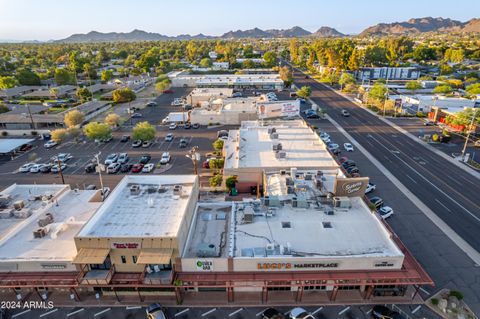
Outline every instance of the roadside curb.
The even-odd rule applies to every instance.
[[[389,170],[348,133],[334,120],[329,115],[324,116],[367,157],[400,191],[421,211],[451,240],[470,258],[478,265],[480,265],[480,254],[462,238],[446,223],[439,217],[411,191],[398,180]]]
[[[334,92],[339,95],[347,99],[356,105],[360,107],[371,114],[375,116],[382,121],[387,124],[399,131],[408,137],[412,140],[425,147],[436,154],[440,156],[454,165],[458,167],[478,179],[480,179],[480,173],[472,169],[458,161],[448,156],[448,155],[432,146],[427,143],[422,142],[422,141],[404,129],[392,122],[387,119],[380,116],[374,112],[349,97],[326,85],[323,85]]]

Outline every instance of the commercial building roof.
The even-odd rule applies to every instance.
[[[208,97],[213,96],[218,96],[231,97],[233,93],[233,89],[227,88],[196,88],[192,90],[192,92],[188,95],[195,96],[204,96]]]
[[[8,98],[18,96],[24,94],[25,92],[29,92],[41,89],[43,87],[39,86],[18,86],[12,88],[0,90],[0,98]]]
[[[64,118],[62,114],[32,114],[32,116],[34,123],[59,123],[63,124],[63,120]],[[31,123],[32,121],[29,115],[21,114],[13,114],[7,113],[0,116],[0,123]]]
[[[302,168],[316,168],[320,169],[337,168],[338,166],[337,162],[332,158],[325,145],[318,135],[311,130],[303,120],[291,120],[289,121],[275,121],[262,123],[258,121],[252,121],[242,122],[242,127],[238,130],[233,130],[229,132],[229,138],[224,147],[225,157],[226,157],[224,169],[251,168],[289,168],[293,167]],[[281,143],[281,150],[273,150]]]
[[[0,139],[0,154],[2,154],[9,153],[25,144],[32,142],[35,139],[15,139],[9,138],[7,139]]]
[[[92,199],[98,191],[82,190],[71,190],[68,185],[19,185],[15,184],[1,192],[3,207],[0,211],[2,215],[0,247],[0,262],[13,261],[29,261],[33,260],[44,261],[71,261],[76,254],[74,236],[93,213],[100,204]]]
[[[178,175],[174,176],[164,175],[152,175],[148,176],[125,176],[94,215],[79,233],[77,237],[133,237],[137,238],[144,237],[173,237],[177,234],[195,185],[197,177],[192,175]]]

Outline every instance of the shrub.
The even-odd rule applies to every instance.
[[[31,131],[31,135],[33,136],[37,136],[38,134],[38,132],[36,131]]]
[[[237,176],[229,176],[226,180],[225,182],[226,186],[229,191],[233,188],[235,187],[237,180]]]
[[[4,136],[2,137],[8,136],[8,132],[6,131],[2,131],[1,135]]]
[[[218,139],[212,144],[214,149],[217,150],[221,150],[223,149],[224,141],[220,139]]]
[[[439,300],[436,298],[432,298],[431,301],[432,305],[437,306],[439,304]]]
[[[457,298],[459,300],[463,300],[464,296],[460,291],[452,290],[451,290],[449,294],[449,296],[453,296]]]
[[[213,187],[220,186],[222,182],[223,178],[224,177],[220,174],[217,174],[210,178],[209,179],[209,183],[211,187]]]
[[[416,112],[416,117],[423,118],[426,116],[423,112]]]

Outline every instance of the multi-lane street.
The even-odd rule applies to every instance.
[[[442,158],[425,147],[416,142],[347,99],[321,84],[296,71],[295,82],[297,86],[309,85],[313,89],[311,99],[322,108],[371,154],[385,166],[401,183],[414,192],[416,196],[432,210],[460,236],[478,251],[480,247],[480,238],[477,233],[480,226],[480,181],[463,170]],[[351,115],[347,117],[342,116],[341,109],[347,110]]]

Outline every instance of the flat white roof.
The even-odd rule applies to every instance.
[[[83,190],[75,191],[64,185],[15,185],[1,193],[10,195],[12,202],[23,198],[25,205],[24,210],[32,214],[26,218],[10,218],[1,220],[2,225],[9,225],[3,230],[0,242],[0,262],[21,261],[71,261],[77,252],[73,238],[84,224],[91,216],[99,206],[101,202],[89,202],[97,191],[91,190]],[[40,228],[38,221],[45,218],[47,212],[53,216],[53,222],[45,226],[46,236],[39,238],[34,238],[34,232]],[[48,201],[49,196],[54,196]]]
[[[76,237],[133,237],[137,238],[146,237],[172,237],[176,236],[184,215],[197,178],[195,175],[152,175],[148,176],[125,176],[108,197],[103,204]],[[181,191],[174,193],[174,185],[182,185]],[[138,187],[138,192],[131,191]]]
[[[233,89],[229,88],[195,88],[190,94],[190,95],[195,96],[217,96],[217,95],[229,97],[233,94]]]
[[[276,244],[289,248],[289,255],[301,257],[329,257],[342,258],[375,256],[382,257],[404,256],[391,239],[386,229],[378,218],[372,214],[360,197],[350,198],[352,207],[348,209],[334,209],[334,215],[328,215],[324,212],[325,204],[312,202],[309,208],[295,208],[288,204],[270,209],[272,215],[266,216],[267,210],[258,203],[235,203],[234,213],[235,227],[234,242],[231,248],[234,257],[251,257],[259,255],[269,255],[265,251],[267,244]],[[254,216],[251,223],[244,222],[244,212],[252,212]],[[329,223],[330,228],[326,228],[324,223]]]
[[[278,121],[266,122],[262,125],[261,121],[243,121],[240,129],[230,131],[228,140],[225,144],[226,159],[224,169],[248,168],[272,168],[287,169],[292,167],[303,168],[333,169],[339,167],[328,151],[324,143],[317,134],[310,129],[303,120],[292,120],[290,121]],[[277,158],[273,146],[281,143],[282,151],[286,154],[284,158]],[[277,137],[274,139],[268,130],[275,127]]]

